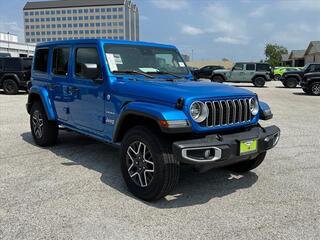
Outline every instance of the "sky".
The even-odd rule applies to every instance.
[[[172,44],[177,46],[181,52],[193,56],[193,60],[220,60],[224,58],[234,61],[258,61],[264,58],[264,50],[266,43],[275,43],[287,47],[289,51],[293,49],[305,49],[310,41],[320,40],[320,17],[320,0],[132,0],[138,5],[140,14],[140,40],[147,41]],[[23,40],[23,21],[22,10],[26,0],[0,0],[0,32],[8,32],[16,34]]]

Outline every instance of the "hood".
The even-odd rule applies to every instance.
[[[226,73],[231,71],[232,70],[224,69],[219,69],[212,71],[215,73]]]
[[[284,75],[297,74],[301,75],[302,74],[305,72],[301,70],[297,71],[287,71],[282,74]]]
[[[142,100],[160,103],[175,104],[179,98],[183,98],[186,100],[200,99],[198,100],[215,99],[220,99],[244,96],[255,96],[255,94],[248,90],[232,86],[225,84],[200,81],[182,80],[173,81],[157,80],[151,79],[153,80],[117,80],[113,87],[114,87],[115,92],[120,93],[124,97],[128,97],[137,100]]]

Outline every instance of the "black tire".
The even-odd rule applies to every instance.
[[[310,88],[310,92],[311,94],[316,96],[320,96],[320,82],[315,82],[311,84]]]
[[[266,152],[264,152],[260,154],[255,158],[251,160],[248,160],[237,163],[233,165],[228,166],[227,169],[228,169],[235,172],[247,172],[256,168],[262,163],[265,158],[266,154]]]
[[[220,76],[213,76],[211,79],[212,82],[223,83],[224,81],[224,79]]]
[[[265,85],[266,80],[265,79],[264,77],[257,77],[253,79],[253,83],[255,87],[264,87]]]
[[[19,89],[18,85],[15,80],[11,79],[7,79],[3,81],[2,87],[4,91],[5,94],[9,95],[13,95],[17,94]]]
[[[168,194],[176,185],[178,183],[180,170],[179,161],[177,161],[173,155],[169,142],[160,137],[147,128],[141,126],[137,126],[129,130],[124,137],[121,147],[121,169],[124,180],[129,190],[137,197],[146,201],[153,201],[161,198]],[[147,149],[144,155],[139,148],[141,142],[142,144],[142,150]],[[147,156],[149,157],[147,163],[143,160],[147,160]],[[145,178],[147,169],[149,173]],[[149,163],[153,161],[153,165]],[[137,172],[141,172],[137,176]],[[151,173],[153,167],[153,174]]]
[[[290,78],[285,79],[283,83],[283,85],[287,88],[296,88],[298,84],[298,80],[297,79],[293,77],[288,77]]]
[[[305,93],[310,95],[311,93],[312,95],[310,88],[302,88],[302,89]]]
[[[57,140],[59,128],[58,130],[58,124],[54,121],[49,121],[41,103],[39,102],[35,102],[32,106],[30,114],[30,123],[32,135],[34,140],[36,144],[43,147],[50,146],[55,144]]]

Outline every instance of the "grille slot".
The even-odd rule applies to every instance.
[[[253,116],[250,111],[249,99],[238,99],[236,100],[229,100],[213,101],[209,101],[205,102],[206,105],[209,111],[208,119],[200,125],[210,127],[230,125],[238,123],[246,123],[251,121]]]

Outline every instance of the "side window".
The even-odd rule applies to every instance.
[[[85,47],[81,48],[77,48],[76,50],[75,71],[75,75],[80,78],[87,79],[91,79],[92,75],[92,69],[96,67],[97,75],[97,76],[101,76],[101,67],[98,52],[96,48],[92,47]]]
[[[246,64],[246,70],[253,71],[255,70],[255,64]]]
[[[16,71],[20,71],[22,67],[21,66],[21,61],[19,59],[15,58],[6,58],[3,65],[4,71],[12,71],[12,72]]]
[[[320,72],[320,65],[311,65],[309,69],[310,69],[309,72]]]
[[[52,69],[52,73],[56,75],[61,75],[66,76],[68,72],[68,66],[70,53],[70,49],[68,48],[55,48],[53,52],[53,58]]]
[[[49,50],[47,49],[38,49],[35,54],[34,65],[34,70],[40,72],[46,73],[47,71],[48,60],[48,56]]]
[[[244,68],[244,64],[240,63],[236,63],[233,69],[236,70],[243,70]]]

